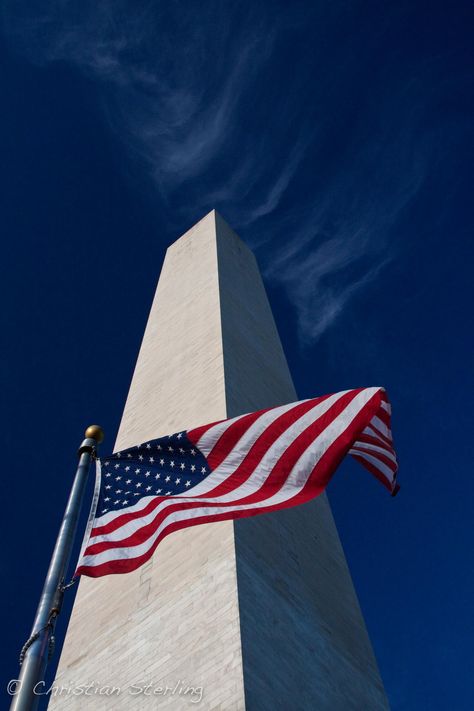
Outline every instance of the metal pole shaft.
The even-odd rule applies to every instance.
[[[25,654],[10,711],[35,711],[42,694],[46,692],[44,677],[49,658],[50,643],[56,619],[60,611],[64,592],[63,587],[76,532],[92,454],[103,435],[101,429],[97,428],[98,433],[95,438],[86,436],[79,450],[80,457],[75,477],[63,518],[36,613],[28,647]]]

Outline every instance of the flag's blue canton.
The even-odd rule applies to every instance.
[[[108,456],[101,460],[102,477],[100,494],[97,509],[98,515],[132,506],[145,496],[159,496],[170,497],[190,490],[208,476],[211,471],[205,458],[198,448],[188,439],[185,431],[160,438]]]

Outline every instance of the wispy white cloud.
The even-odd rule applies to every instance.
[[[413,128],[417,123],[416,113],[421,108],[415,106],[403,123],[397,114],[386,122],[369,141],[361,139],[359,148],[350,150],[347,163],[342,160],[338,172],[319,194],[315,205],[301,213],[291,215],[282,225],[283,230],[288,230],[288,223],[299,227],[291,233],[291,238],[279,249],[265,269],[268,278],[283,285],[296,310],[300,339],[303,344],[310,344],[318,339],[335,321],[352,299],[378,277],[397,254],[397,248],[393,243],[393,233],[408,206],[418,193],[426,177],[427,161],[420,146],[413,150]],[[361,191],[358,183],[364,183],[363,174],[369,171],[371,177],[369,190]],[[396,141],[390,140],[390,133],[396,129],[398,134]]]
[[[166,193],[203,171],[216,156],[224,143],[231,138],[235,122],[235,108],[269,56],[274,38],[274,29],[271,24],[262,31],[259,17],[250,15],[240,32],[234,32],[233,12],[215,1],[197,7],[185,2],[173,2],[159,8],[153,2],[134,15],[122,2],[85,3],[81,6],[69,0],[51,0],[36,16],[13,1],[8,3],[4,16],[7,37],[16,48],[21,48],[33,61],[41,63],[63,61],[69,62],[101,83],[106,115],[111,127],[132,152],[140,155],[148,165],[157,186]]]
[[[286,286],[287,292],[296,309],[301,343],[306,344],[317,340],[336,319],[349,301],[362,289],[375,279],[383,268],[389,262],[390,257],[381,257],[370,266],[364,265],[348,278],[343,275],[345,269],[356,266],[366,255],[362,242],[355,235],[351,241],[340,237],[329,239],[314,247],[304,239],[289,255],[280,253],[279,259],[272,263],[267,272],[270,277]]]
[[[394,225],[423,182],[426,167],[422,155],[413,149],[413,125],[416,121],[417,104],[402,117],[395,101],[407,107],[403,92],[395,99],[384,99],[369,116],[376,121],[370,132],[350,125],[340,136],[339,154],[333,160],[323,155],[335,109],[330,105],[358,73],[352,57],[338,43],[336,52],[328,54],[331,26],[315,22],[315,60],[306,69],[300,61],[299,70],[281,83],[272,68],[278,46],[289,32],[308,21],[306,17],[267,14],[256,7],[245,16],[240,8],[217,2],[198,4],[177,0],[164,4],[146,3],[132,9],[120,0],[76,3],[71,0],[51,0],[35,13],[19,0],[7,0],[4,12],[5,31],[13,46],[38,63],[67,62],[94,79],[100,87],[105,117],[111,129],[133,157],[145,166],[165,204],[177,196],[183,220],[188,203],[198,203],[204,210],[220,206],[235,226],[251,234],[254,248],[261,249],[267,278],[283,285],[296,309],[302,343],[314,342],[334,322],[353,297],[377,277],[393,255],[389,237]],[[370,59],[369,50],[361,50],[361,62]],[[337,21],[339,4],[331,9]]]
[[[240,225],[247,225],[275,211],[299,168],[312,137],[310,132],[307,136],[301,137],[298,141],[292,148],[288,156],[286,156],[283,165],[276,171],[274,180],[269,184],[260,201],[254,208],[249,207],[240,219]],[[243,176],[240,177],[242,182]]]

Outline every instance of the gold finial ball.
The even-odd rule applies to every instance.
[[[99,445],[104,439],[104,432],[102,428],[98,425],[91,425],[86,429],[85,433],[85,437],[87,438],[94,439]]]

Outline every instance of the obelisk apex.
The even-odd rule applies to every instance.
[[[173,533],[163,541],[150,561],[133,573],[81,581],[58,670],[58,678],[77,685],[95,682],[102,687],[117,687],[120,691],[111,695],[56,695],[49,704],[52,709],[106,709],[193,708],[200,693],[202,708],[262,711],[280,709],[377,710],[389,708],[327,499],[323,496],[310,504],[245,520],[207,524]],[[156,437],[231,416],[297,399],[254,255],[214,210],[168,248],[132,381],[115,447],[121,449]]]

